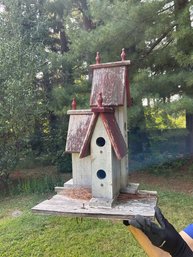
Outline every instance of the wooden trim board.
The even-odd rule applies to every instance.
[[[85,217],[107,219],[116,219],[121,220],[130,219],[134,217],[138,214],[146,217],[153,218],[154,216],[154,208],[157,202],[157,196],[154,194],[146,193],[142,191],[136,194],[132,194],[126,193],[120,194],[113,204],[113,207],[109,208],[92,207],[88,204],[91,199],[89,196],[81,197],[81,192],[78,196],[74,197],[66,190],[72,190],[68,187],[60,191],[50,199],[42,202],[38,204],[32,208],[32,212],[42,214],[55,215],[59,215],[77,217]]]

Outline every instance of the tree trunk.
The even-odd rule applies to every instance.
[[[81,12],[83,17],[83,21],[84,29],[87,31],[94,29],[95,27],[93,23],[91,18],[89,9],[88,5],[87,0],[79,0],[78,2],[77,0],[78,7],[79,5],[79,9]]]
[[[175,0],[174,2],[175,14],[177,26],[176,29],[179,31],[191,27],[190,13],[188,11],[186,17],[185,16],[182,21],[182,18],[183,17],[180,17],[183,11],[185,11],[186,8],[188,8],[189,2],[188,0]],[[188,134],[186,140],[186,152],[188,155],[192,155],[193,153],[193,113],[191,113],[188,111],[186,111],[186,127],[188,131]],[[179,51],[186,55],[189,55],[192,50],[193,44],[191,39],[190,41],[190,35],[188,34],[187,33],[184,37],[177,40],[177,47]]]
[[[68,42],[68,40],[65,32],[64,27],[61,27],[60,32],[60,38],[61,48],[61,52],[62,54],[69,51]]]
[[[175,0],[174,2],[175,10],[175,14],[176,12],[177,16],[182,9],[182,12],[187,5],[189,1],[187,0]]]
[[[186,112],[186,127],[188,131],[188,134],[186,138],[186,152],[188,155],[192,155],[193,153],[193,114],[191,113]]]

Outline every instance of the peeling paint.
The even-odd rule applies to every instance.
[[[123,67],[113,67],[110,69],[108,68],[94,69],[93,73],[92,92],[91,90],[90,105],[93,106],[97,106],[97,100],[99,93],[102,93],[103,99],[103,106],[115,106],[124,105],[124,96],[126,83],[125,78],[126,67],[122,66]]]
[[[85,137],[91,120],[92,115],[91,115],[92,113],[88,114],[78,114],[70,115],[70,117],[68,131],[66,146],[66,152],[74,153],[77,152],[79,153],[83,143]]]

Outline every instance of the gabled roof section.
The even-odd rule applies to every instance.
[[[128,66],[130,65],[130,61],[122,61],[124,62],[107,63],[91,65],[90,68],[94,69],[93,70],[92,88],[91,92],[90,101],[90,106],[97,106],[97,98],[100,92],[103,96],[103,106],[120,106],[124,105],[125,93],[127,96],[127,103],[129,106],[130,98],[129,88],[128,73]]]
[[[89,110],[71,110],[67,113],[70,114],[70,118],[69,122],[67,138],[65,151],[69,153],[79,153],[83,144],[84,140],[88,130],[92,116],[92,112]]]
[[[115,153],[117,158],[120,160],[127,154],[127,148],[126,144],[119,127],[116,120],[114,113],[114,110],[111,108],[100,107],[92,108],[93,114],[85,139],[81,148],[79,157],[82,158],[86,157],[89,153],[89,149],[90,143],[92,136],[97,120],[100,116],[103,122],[105,128],[109,137],[110,141]]]
[[[114,115],[113,113],[101,113],[100,115],[103,121],[104,126],[110,139],[111,143],[117,157],[117,159],[121,160],[127,153],[127,147],[124,139],[121,132]]]
[[[82,158],[83,158],[89,155],[90,153],[90,143],[94,129],[98,118],[98,114],[93,113],[88,129],[86,134],[82,145],[80,151],[79,157]]]

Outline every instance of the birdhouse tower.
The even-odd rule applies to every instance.
[[[66,147],[66,152],[72,153],[73,180],[73,184],[79,186],[86,186],[91,187],[92,194],[92,198],[90,202],[90,206],[102,206],[111,207],[119,192],[128,185],[128,174],[127,137],[127,108],[130,104],[130,97],[128,75],[128,68],[131,62],[125,60],[125,53],[123,48],[121,56],[121,61],[110,63],[100,63],[100,56],[97,52],[96,64],[89,66],[92,70],[92,86],[90,100],[91,110],[75,110],[76,103],[73,98],[72,110],[68,111],[70,117]]]
[[[91,89],[90,106],[92,107],[97,105],[97,97],[101,92],[103,100],[102,106],[106,107],[110,107],[114,108],[116,120],[120,129],[126,145],[128,148],[127,125],[127,108],[131,106],[131,99],[130,94],[129,81],[128,77],[130,61],[125,59],[126,55],[124,49],[122,49],[121,57],[121,61],[117,62],[109,63],[101,63],[103,64],[98,63],[90,66],[93,71],[92,90]],[[128,181],[128,155],[125,155],[125,157],[122,157],[120,163],[121,167],[120,180],[120,184],[121,188],[127,187]]]
[[[88,217],[122,219],[128,219],[138,214],[148,217],[154,217],[154,209],[157,200],[156,193],[144,190],[138,190],[139,183],[128,183],[128,157],[127,153],[128,149],[127,126],[127,110],[131,104],[128,75],[130,61],[125,60],[125,53],[123,48],[121,55],[121,61],[108,63],[100,63],[100,56],[98,52],[96,58],[96,63],[90,66],[92,73],[92,83],[90,99],[90,109],[76,110],[77,103],[75,97],[73,100],[71,110],[68,111],[69,119],[68,131],[65,151],[71,154],[72,158],[72,179],[65,183],[63,187],[55,187],[57,194],[50,199],[46,200],[32,208],[34,212],[39,213],[56,214],[79,217]]]

